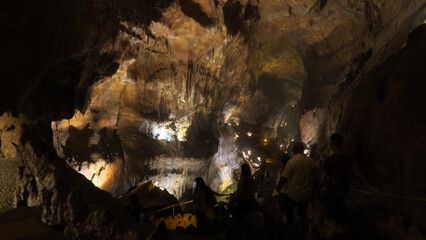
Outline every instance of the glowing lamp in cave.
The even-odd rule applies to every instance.
[[[250,138],[252,136],[252,132],[247,132],[247,134]]]
[[[172,141],[173,139],[174,133],[175,132],[171,130],[166,128],[167,127],[160,126],[162,127],[153,128],[152,132],[155,137],[159,140],[163,140]]]
[[[261,157],[257,157],[258,160],[261,161]]]
[[[158,123],[153,121],[149,121],[147,120],[143,121],[139,128],[139,131],[143,132],[150,135],[154,138],[158,140],[163,140],[172,141],[177,140],[182,141],[186,141],[185,137],[187,129],[191,125],[191,121],[186,117],[181,118],[175,121],[171,121]]]
[[[177,137],[179,141],[183,141],[187,140],[185,139],[187,128],[182,128],[181,130],[177,132]]]
[[[248,155],[251,155],[251,150],[249,150],[248,153]]]

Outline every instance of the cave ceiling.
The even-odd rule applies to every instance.
[[[407,33],[425,19],[425,3],[421,0],[404,1],[394,0],[286,0],[216,0],[74,1],[41,1],[37,3],[28,1],[2,1],[4,9],[0,11],[1,59],[0,112],[10,111],[16,116],[23,114],[30,119],[43,119],[51,124],[53,143],[57,154],[100,186],[111,192],[120,192],[124,188],[116,182],[131,186],[147,180],[157,181],[178,195],[186,190],[179,187],[191,181],[182,176],[204,175],[217,189],[223,189],[233,182],[234,171],[243,160],[242,151],[266,139],[272,143],[285,144],[298,135],[298,119],[300,112],[324,105],[332,96],[356,83],[355,75],[372,67],[398,49],[404,44]]]

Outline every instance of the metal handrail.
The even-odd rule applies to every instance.
[[[174,204],[163,208],[158,210],[156,210],[147,214],[144,214],[144,216],[148,216],[156,213],[161,212],[170,208],[173,208],[173,218],[175,214],[174,213],[174,207],[182,205],[186,205],[187,204],[195,202],[193,201],[195,200],[191,200],[186,202]]]
[[[400,199],[413,201],[426,202],[426,198],[418,197],[412,197],[396,195],[392,194],[378,193],[371,192],[357,189],[349,189],[349,192],[361,193],[364,194],[374,196],[389,198]],[[257,192],[269,191],[273,191],[274,189],[269,188],[265,188],[265,189],[258,190]]]
[[[348,190],[351,192],[353,192],[360,193],[368,195],[383,197],[390,198],[408,200],[415,201],[426,202],[426,198],[422,198],[412,197],[402,196],[390,194],[377,193],[365,191],[363,190],[353,189]]]
[[[364,194],[374,196],[389,198],[400,199],[413,201],[426,202],[426,198],[409,197],[390,194],[378,193],[370,192],[362,190],[356,189],[349,189],[349,192],[361,193]],[[173,208],[173,218],[175,214],[174,207],[188,204],[194,202],[194,200],[191,200],[186,202],[174,204],[155,211],[148,213],[149,214],[144,214],[144,216],[148,216],[156,213],[161,212],[170,208]],[[272,188],[267,188],[259,190],[257,192],[271,191],[275,190]]]

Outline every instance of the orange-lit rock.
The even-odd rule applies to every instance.
[[[24,131],[23,124],[28,124],[32,122],[24,115],[22,115],[15,117],[9,112],[5,112],[0,118],[0,156],[9,159],[16,159],[17,155],[17,151],[15,146],[19,145],[20,138]]]
[[[195,215],[187,213],[188,214],[181,215],[180,213],[173,217],[170,216],[166,218],[163,218],[159,219],[158,224],[162,222],[164,222],[166,226],[167,229],[172,230],[176,230],[177,227],[181,227],[185,229],[191,226],[196,227],[197,227],[197,219]]]

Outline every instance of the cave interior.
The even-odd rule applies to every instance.
[[[422,0],[112,0],[15,1],[0,0],[0,239],[370,239],[409,240],[426,239],[426,96],[421,89],[426,89],[426,2]],[[364,179],[351,177],[350,190],[345,200],[348,222],[343,226],[337,226],[324,214],[319,195],[308,207],[309,228],[295,231],[279,218],[277,201],[271,194],[277,180],[281,154],[290,154],[294,142],[304,142],[305,153],[320,165],[331,152],[329,138],[336,131],[344,137],[344,151],[353,158]],[[194,222],[192,198],[195,178],[202,177],[212,190],[226,195],[236,191],[243,162],[249,164],[258,189],[256,200],[260,207],[242,223],[229,222],[229,213],[219,221]],[[127,210],[132,194],[137,195],[143,210],[142,221],[136,221]],[[230,197],[217,197],[225,210]]]

